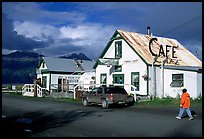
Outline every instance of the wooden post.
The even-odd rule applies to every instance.
[[[34,97],[37,97],[37,84],[35,79],[34,82]]]

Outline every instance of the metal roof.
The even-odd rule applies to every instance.
[[[169,69],[182,70],[193,71],[197,71],[195,72],[199,71],[202,71],[202,67],[200,67],[192,66],[194,67],[190,66],[164,66],[165,69]]]
[[[152,64],[152,54],[150,53],[149,46],[149,42],[151,38],[155,37],[159,40],[156,42],[155,42],[153,48],[152,46],[152,51],[157,54],[158,54],[160,47],[161,43],[162,44],[164,48],[167,45],[172,46],[176,46],[175,50],[176,52],[176,59],[172,59],[171,57],[168,57],[168,63],[165,63],[165,65],[174,66],[197,66],[202,67],[202,62],[197,58],[181,44],[176,40],[174,39],[167,38],[154,36],[146,35],[138,33],[125,31],[121,30],[117,30],[117,31],[125,40],[148,64]],[[158,57],[155,63],[155,65],[161,65],[165,58],[166,57]],[[172,51],[170,48],[170,53],[171,55]]]
[[[81,67],[82,65],[82,68],[78,67],[76,61],[73,59],[56,58],[52,57],[43,57],[43,61],[44,60],[47,67],[49,71],[62,72],[79,72],[84,71],[82,70],[83,68],[85,72],[86,71],[90,71],[93,70],[92,65],[93,67],[94,61],[82,60]],[[79,60],[78,60],[79,62],[81,61]]]

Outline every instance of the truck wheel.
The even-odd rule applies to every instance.
[[[102,102],[102,108],[104,108],[104,109],[109,107],[109,105],[107,101],[108,100],[103,99]]]
[[[131,97],[128,97],[129,102],[128,103],[129,106],[133,106],[135,102],[134,97],[130,96]]]
[[[83,104],[84,106],[88,106],[89,104],[88,99],[86,98],[83,99]]]

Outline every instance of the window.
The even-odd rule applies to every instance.
[[[113,84],[124,84],[124,74],[113,74]]]
[[[139,72],[132,72],[131,75],[131,85],[135,86],[137,88],[134,90],[139,91]],[[131,88],[131,92],[132,91],[135,89]]]
[[[101,74],[101,79],[100,77],[101,81],[100,79],[100,84],[106,84],[107,76],[106,74]]]
[[[102,94],[102,88],[100,86],[97,91],[98,94]]]
[[[62,78],[60,76],[58,79],[58,91],[61,92],[62,90]]]
[[[121,58],[122,56],[122,41],[119,41],[115,42],[115,58]]]
[[[183,74],[172,74],[172,81],[170,85],[172,87],[183,87],[184,84],[183,81],[184,83],[183,78]]]
[[[45,62],[42,63],[42,68],[45,68]]]
[[[76,76],[78,77],[74,76],[69,76],[68,79],[69,83],[74,84],[79,82],[79,78],[81,77]]]
[[[90,92],[90,94],[96,94],[97,90],[97,88],[93,88]]]
[[[120,87],[121,86],[116,86],[118,87],[111,87],[104,89],[106,90],[105,93],[108,94],[127,94],[126,90],[125,89]]]
[[[115,66],[115,72],[122,72],[122,66]]]

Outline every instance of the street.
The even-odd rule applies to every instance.
[[[195,111],[194,120],[189,121],[185,112],[184,117],[181,121],[175,118],[178,112],[178,107],[160,107],[132,106],[113,106],[107,109],[102,109],[102,107],[94,105],[92,106],[84,107],[82,103],[74,102],[61,102],[43,98],[31,98],[8,94],[2,94],[2,122],[3,136],[17,136],[40,137],[202,137],[202,106],[191,108]]]

